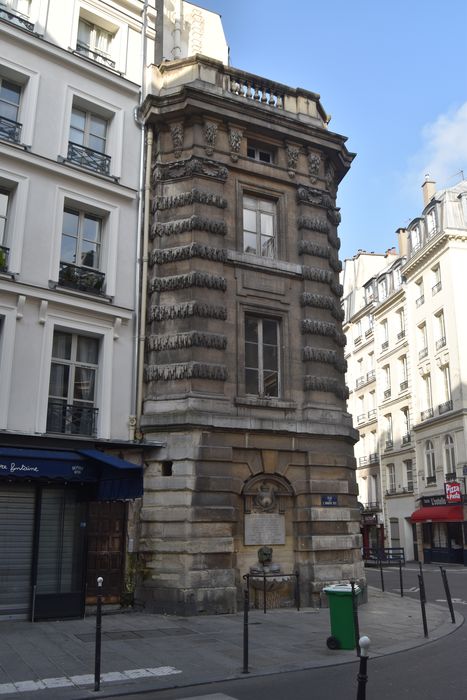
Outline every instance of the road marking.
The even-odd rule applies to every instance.
[[[76,686],[80,687],[94,684],[94,675],[89,674],[66,677],[48,678],[44,679],[20,681],[11,683],[0,684],[0,695],[5,694],[64,687]],[[162,666],[153,668],[135,669],[119,672],[110,672],[101,674],[101,682],[107,682],[124,681],[138,678],[155,677],[161,677],[169,675],[182,673],[182,671],[170,666]],[[212,700],[217,700],[217,696],[209,696]],[[226,698],[229,700],[227,696],[219,696],[219,700]]]

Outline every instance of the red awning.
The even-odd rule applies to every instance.
[[[422,522],[426,521],[445,522],[461,522],[464,520],[463,511],[463,507],[459,505],[446,505],[442,506],[437,506],[423,507],[413,512],[410,518],[412,522]]]

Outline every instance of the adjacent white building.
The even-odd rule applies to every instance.
[[[361,251],[344,265],[344,299],[348,355],[349,409],[360,432],[360,441],[356,447],[360,501],[362,505],[362,530],[365,547],[403,546],[407,556],[432,561],[466,563],[465,519],[463,509],[467,471],[466,432],[467,400],[465,368],[462,359],[467,349],[464,303],[467,283],[463,272],[467,259],[467,182],[436,192],[435,184],[427,178],[423,186],[424,208],[406,229],[399,229],[399,253],[389,250],[383,258]],[[372,319],[372,333],[361,329],[365,318]],[[370,356],[375,362],[374,381],[368,377]],[[353,271],[363,269],[359,276]]]

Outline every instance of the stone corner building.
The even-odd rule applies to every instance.
[[[282,572],[299,572],[302,604],[313,605],[326,583],[363,577],[353,447],[357,437],[347,410],[344,371],[338,227],[340,219],[335,193],[353,158],[344,145],[345,138],[327,130],[327,117],[316,94],[274,83],[200,55],[152,67],[152,90],[144,105],[144,121],[153,135],[151,213],[148,231],[148,281],[144,409],[141,424],[145,442],[166,443],[145,456],[145,492],[139,515],[140,529],[138,548],[145,561],[146,575],[138,596],[154,611],[183,614],[235,612],[242,597],[243,577],[257,562],[258,547],[269,544]]]

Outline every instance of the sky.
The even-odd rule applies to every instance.
[[[467,175],[467,0],[324,0],[319,3],[313,0],[194,0],[200,5],[221,15],[233,66],[294,87],[301,87],[320,94],[323,107],[331,115],[330,130],[349,137],[346,146],[357,155],[338,192],[338,204],[341,208],[342,222],[339,228],[342,258],[352,257],[360,249],[382,253],[397,243],[396,229],[406,225],[423,210],[421,186],[427,172],[440,189],[454,185]]]

